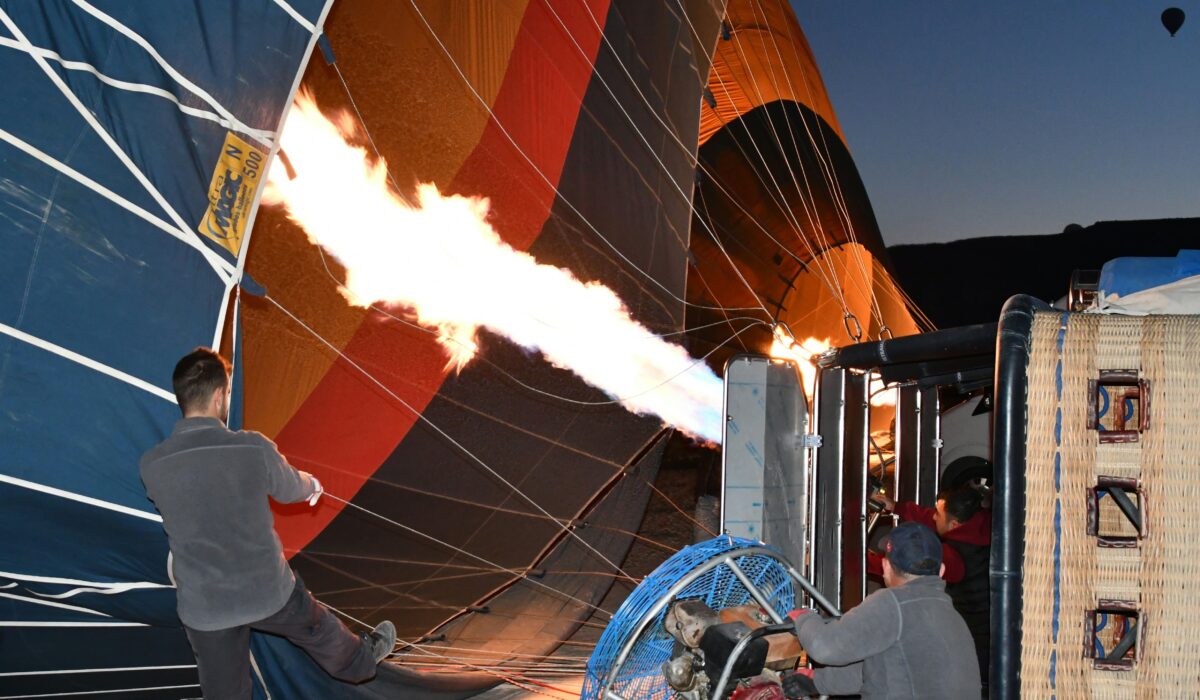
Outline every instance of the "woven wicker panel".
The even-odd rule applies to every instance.
[[[1143,318],[1088,316],[1089,323],[1097,323],[1096,340],[1091,368],[1093,380],[1101,370],[1133,369],[1142,373]],[[1096,548],[1089,608],[1096,609],[1101,599],[1138,601],[1140,596],[1141,548],[1132,549]],[[1106,477],[1141,478],[1145,443],[1140,439],[1137,443],[1096,444],[1092,469],[1094,478]],[[1089,673],[1094,696],[1127,698],[1135,675],[1131,672],[1102,670]],[[1106,536],[1137,537],[1138,531],[1120,511],[1109,495],[1099,500],[1099,533]],[[1118,640],[1114,637],[1117,627],[1113,625],[1097,635],[1100,648],[1111,651]],[[1085,430],[1086,439],[1095,443],[1099,440],[1095,431]],[[1109,412],[1115,412],[1120,407],[1113,405]],[[1095,547],[1095,540],[1089,539],[1088,545]]]
[[[1090,670],[1089,674],[1091,681],[1091,691],[1089,697],[1098,700],[1127,700],[1134,697],[1136,690],[1136,682],[1134,673],[1115,673],[1110,671],[1096,670]]]
[[[1053,618],[1055,611],[1051,585],[1056,560],[1053,516],[1057,499],[1055,484],[1055,457],[1057,450],[1054,428],[1054,418],[1057,407],[1056,381],[1058,317],[1047,314],[1036,314],[1032,325],[1030,359],[1027,371],[1027,411],[1025,548],[1023,558],[1021,697],[1048,697],[1052,691],[1050,681],[1050,662],[1053,649]]]
[[[1023,607],[1022,696],[1065,698],[1197,698],[1200,687],[1200,559],[1196,537],[1200,519],[1200,319],[1191,317],[1107,317],[1053,313],[1035,316],[1028,379],[1026,535]],[[1096,380],[1099,370],[1137,370],[1150,386],[1150,425],[1133,444],[1102,444],[1087,424],[1088,380]],[[1142,514],[1148,532],[1135,549],[1100,548],[1086,530],[1087,489],[1101,476],[1138,479],[1145,492]],[[1138,607],[1139,657],[1130,670],[1101,670],[1087,657],[1091,645],[1111,651],[1122,631],[1118,626],[1104,627],[1093,637],[1087,634],[1090,614],[1102,599],[1133,601]],[[1107,495],[1099,503],[1100,533],[1134,537],[1136,531]],[[1061,469],[1055,479],[1056,458]]]
[[[1123,444],[1119,443],[1103,445],[1097,452],[1094,471],[1098,475],[1127,478],[1140,478],[1143,447],[1143,442]]]
[[[1033,326],[1030,364],[1028,370],[1026,543],[1023,578],[1025,589],[1023,598],[1022,697],[1084,697],[1090,684],[1083,653],[1085,612],[1090,606],[1095,552],[1086,531],[1088,488],[1094,484],[1095,434],[1087,429],[1088,381],[1095,377],[1092,355],[1097,325],[1092,319],[1062,314],[1036,314]]]
[[[1103,318],[1094,316],[1070,315],[1062,345],[1062,392],[1058,402],[1062,412],[1061,448],[1062,464],[1059,497],[1061,504],[1061,545],[1060,624],[1057,648],[1057,697],[1062,698],[1083,698],[1091,696],[1091,661],[1084,656],[1086,638],[1084,623],[1088,611],[1094,607],[1098,550],[1095,539],[1087,533],[1087,510],[1089,491],[1096,483],[1097,434],[1088,428],[1088,410],[1091,400],[1088,383],[1097,379],[1096,348],[1100,341]]]
[[[1141,588],[1140,578],[1142,548],[1133,549],[1097,549],[1096,554],[1096,565],[1089,609],[1095,609],[1101,599],[1116,600],[1138,600]],[[1104,643],[1104,649],[1112,649],[1111,645]]]
[[[1095,364],[1101,369],[1138,369],[1141,365],[1142,322],[1144,317],[1106,316],[1075,316],[1072,321],[1083,318],[1097,319],[1096,327],[1097,339],[1092,351]]]
[[[1200,688],[1200,559],[1197,555],[1197,530],[1200,525],[1200,411],[1200,362],[1196,361],[1200,343],[1200,320],[1192,316],[1149,317],[1143,349],[1143,367],[1151,384],[1152,404],[1150,429],[1143,435],[1147,454],[1143,467],[1143,485],[1146,491],[1148,531],[1142,547],[1143,564],[1140,579],[1145,643],[1137,670],[1137,698],[1195,698]]]

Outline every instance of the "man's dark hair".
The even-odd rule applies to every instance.
[[[982,495],[979,490],[970,485],[964,485],[956,488],[942,491],[937,495],[937,500],[945,500],[945,512],[952,518],[961,523],[965,523],[977,513],[982,507]]]
[[[215,391],[227,386],[229,379],[230,363],[220,355],[207,347],[198,347],[179,361],[174,370],[172,379],[174,392],[183,414],[203,411],[207,402]]]

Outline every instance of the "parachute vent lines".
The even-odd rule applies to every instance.
[[[431,184],[418,185],[411,202],[389,188],[386,164],[351,144],[356,136],[350,119],[326,120],[310,96],[301,93],[280,138],[295,176],[273,164],[263,202],[281,205],[312,241],[347,268],[342,293],[351,305],[385,304],[407,311],[417,323],[433,331],[448,356],[448,367],[462,369],[478,353],[477,332],[483,327],[541,355],[554,366],[570,371],[634,413],[653,415],[699,439],[717,442],[721,435],[722,382],[702,360],[692,359],[681,346],[667,342],[634,320],[620,298],[603,283],[578,280],[570,270],[544,264],[505,243],[489,222],[489,201],[483,197],[444,196]]]

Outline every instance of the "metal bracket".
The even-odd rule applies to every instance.
[[[823,441],[821,434],[804,434],[806,435],[799,436],[798,443],[801,448],[808,449],[812,449],[821,448]]]

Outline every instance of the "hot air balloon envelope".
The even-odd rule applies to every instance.
[[[1185,20],[1185,12],[1181,9],[1174,6],[1163,11],[1161,17],[1161,21],[1163,25],[1173,37],[1181,27]]]

